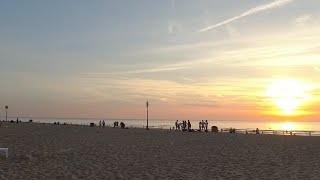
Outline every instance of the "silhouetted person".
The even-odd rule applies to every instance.
[[[123,130],[125,127],[125,123],[121,122],[120,125]]]
[[[199,125],[199,131],[201,131],[202,124],[200,120]]]
[[[184,131],[184,121],[183,119],[181,126],[181,130]]]
[[[206,119],[205,124],[205,129],[207,132],[208,126],[208,121]]]
[[[183,119],[181,124],[180,122],[180,126],[182,132],[184,128],[184,121]]]
[[[191,124],[189,120],[188,121],[188,131],[192,130],[191,129]]]
[[[105,127],[105,121],[103,119],[102,126]]]
[[[181,130],[184,131],[184,119],[181,124]]]
[[[18,125],[19,121],[18,118],[17,118],[16,122]]]
[[[256,134],[260,134],[260,132],[258,128],[256,128]]]
[[[99,127],[102,127],[102,123],[100,119],[99,123]]]
[[[178,129],[178,119],[175,123],[175,127],[177,131]]]

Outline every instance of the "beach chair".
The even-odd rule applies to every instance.
[[[0,155],[3,154],[5,154],[5,157],[8,158],[8,148],[0,148]]]

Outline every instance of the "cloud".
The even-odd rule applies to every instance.
[[[239,15],[223,21],[213,25],[200,29],[199,32],[204,32],[209,30],[214,29],[223,25],[225,25],[237,20],[245,17],[251,15],[255,14],[259,12],[267,10],[276,8],[284,5],[293,1],[294,0],[276,0],[270,3],[261,5],[253,8]]]
[[[102,73],[85,73],[83,74],[92,75],[114,75],[129,74],[133,74],[148,73],[165,72],[169,71],[173,71],[185,69],[185,67],[160,67],[158,68],[154,68],[144,69],[134,70],[122,71],[118,72]]]
[[[305,24],[309,22],[311,19],[312,21],[312,16],[310,15],[301,15],[303,16],[298,16],[300,17],[296,18],[295,22],[297,26],[305,26]]]
[[[83,75],[117,75],[134,74],[153,73],[161,72],[165,72],[182,70],[189,69],[193,68],[198,65],[208,64],[212,62],[212,60],[208,59],[194,59],[196,60],[184,61],[178,62],[170,64],[164,65],[157,67],[143,68],[131,70],[129,69],[121,71],[107,72],[88,72],[80,73]],[[138,66],[143,66],[143,64],[142,64]],[[138,65],[134,66],[137,67]]]

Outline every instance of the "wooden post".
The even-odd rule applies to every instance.
[[[147,110],[147,124],[146,129],[149,130],[148,121],[148,112],[149,102],[147,100],[146,104]]]
[[[7,114],[8,106],[5,106],[6,112],[6,122],[7,120]]]

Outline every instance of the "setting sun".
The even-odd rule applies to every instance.
[[[282,80],[277,80],[272,83],[268,88],[267,92],[267,96],[270,98],[272,103],[274,104],[281,110],[282,114],[289,115],[291,115],[296,114],[296,110],[310,98],[310,94],[307,93],[312,89],[312,86],[309,84],[290,79],[280,79]]]

